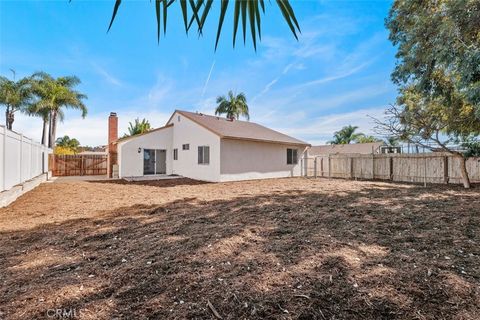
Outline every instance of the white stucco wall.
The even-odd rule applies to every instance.
[[[173,124],[173,144],[172,148],[178,148],[178,160],[173,160],[173,173],[186,177],[199,180],[214,182],[220,181],[220,137],[205,128],[190,120],[181,114],[175,113],[168,124]],[[208,165],[198,164],[198,146],[210,146],[210,162]],[[189,150],[182,150],[182,144],[190,144]]]
[[[228,139],[222,139],[217,135],[181,114],[175,113],[169,122],[172,126],[119,143],[118,150],[119,177],[137,177],[143,175],[143,149],[163,149],[167,149],[166,174],[175,174],[194,179],[213,182],[273,178],[301,176],[302,154],[306,149],[301,146],[291,146],[273,143]],[[210,159],[209,164],[198,164],[198,146],[210,146]],[[287,148],[293,148],[298,150],[298,163],[294,165],[287,165]],[[178,160],[173,160],[173,149],[178,149]],[[183,150],[182,144],[189,144],[189,150]],[[142,150],[139,154],[138,148]]]
[[[173,152],[172,143],[173,131],[173,127],[168,127],[156,131],[133,138],[119,143],[117,149],[118,153],[119,175],[121,178],[128,177],[136,177],[143,176],[144,156],[143,149],[163,149],[167,150],[166,155],[166,174],[172,174],[173,170],[172,166]],[[140,153],[138,151],[139,147],[142,149]]]
[[[252,142],[243,140],[221,139],[221,174],[220,181],[230,181],[256,179],[275,178],[286,177],[301,176],[301,158],[305,148],[300,146],[289,146],[280,144],[261,142]],[[287,148],[298,149],[298,165],[287,165]]]

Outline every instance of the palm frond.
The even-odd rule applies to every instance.
[[[215,41],[215,50],[217,49],[225,18],[230,2],[234,1],[233,22],[233,47],[235,47],[236,38],[239,24],[241,24],[243,41],[246,44],[247,24],[249,27],[253,46],[256,51],[257,45],[257,36],[261,42],[261,13],[265,14],[265,5],[264,0],[220,0],[218,24]],[[173,3],[178,2],[180,7],[186,35],[195,22],[199,35],[202,35],[207,19],[211,14],[215,1],[211,0],[155,0],[155,7],[157,30],[157,42],[160,38],[162,23],[164,34],[166,34],[168,10]],[[301,33],[300,27],[292,7],[289,0],[277,0],[275,2],[294,37],[298,40],[298,34]],[[110,30],[117,16],[118,11],[122,1],[116,0],[113,9],[112,15],[107,32]]]

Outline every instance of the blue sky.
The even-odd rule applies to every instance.
[[[384,26],[384,20],[391,5],[391,1],[292,1],[302,32],[298,42],[294,39],[274,2],[267,4],[266,13],[262,20],[262,40],[255,53],[248,38],[246,47],[240,42],[232,49],[232,18],[228,15],[217,52],[213,50],[218,17],[213,15],[207,23],[203,37],[198,38],[194,32],[187,37],[183,29],[179,6],[175,5],[170,12],[166,36],[156,42],[156,23],[153,4],[148,1],[127,1],[121,6],[111,32],[106,32],[114,1],[10,1],[0,0],[0,74],[11,77],[10,68],[16,69],[17,76],[25,76],[41,69],[55,76],[76,75],[83,81],[79,89],[88,95],[89,115],[83,120],[78,112],[68,112],[65,121],[59,125],[58,136],[66,134],[78,138],[83,145],[98,145],[106,143],[108,112],[117,111],[120,119],[120,133],[126,132],[129,121],[136,117],[147,118],[154,127],[162,126],[175,108],[213,114],[215,107],[215,98],[231,89],[245,92],[249,102],[251,120],[281,131],[314,144],[320,144],[330,139],[335,131],[347,124],[359,125],[361,132],[372,133],[372,122],[368,116],[380,116],[387,105],[395,101],[396,89],[389,79],[395,63],[395,49],[388,40],[388,33]],[[41,123],[39,119],[18,115],[13,129],[36,139],[40,139]],[[4,115],[1,111],[0,121],[4,122]],[[216,2],[212,10],[219,11]]]

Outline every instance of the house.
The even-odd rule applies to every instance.
[[[308,154],[310,157],[314,156],[318,156],[334,154],[377,154],[382,152],[382,146],[386,146],[384,142],[374,142],[372,143],[366,143],[344,144],[337,144],[327,145],[313,146],[308,150]]]
[[[120,178],[162,175],[178,175],[194,179],[213,182],[273,178],[298,176],[302,175],[301,160],[309,144],[289,136],[252,122],[228,119],[221,117],[176,110],[164,126],[139,135],[119,139],[113,143],[112,151],[116,147],[118,167],[118,174]],[[115,118],[112,122],[112,126],[116,130]]]

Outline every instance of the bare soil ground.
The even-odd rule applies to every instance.
[[[65,317],[85,319],[286,319],[480,319],[480,188],[469,190],[451,186],[422,186],[355,181],[297,178],[230,183],[206,184],[184,179],[127,183],[74,181],[43,184],[0,212],[0,319],[49,319],[59,309]]]

